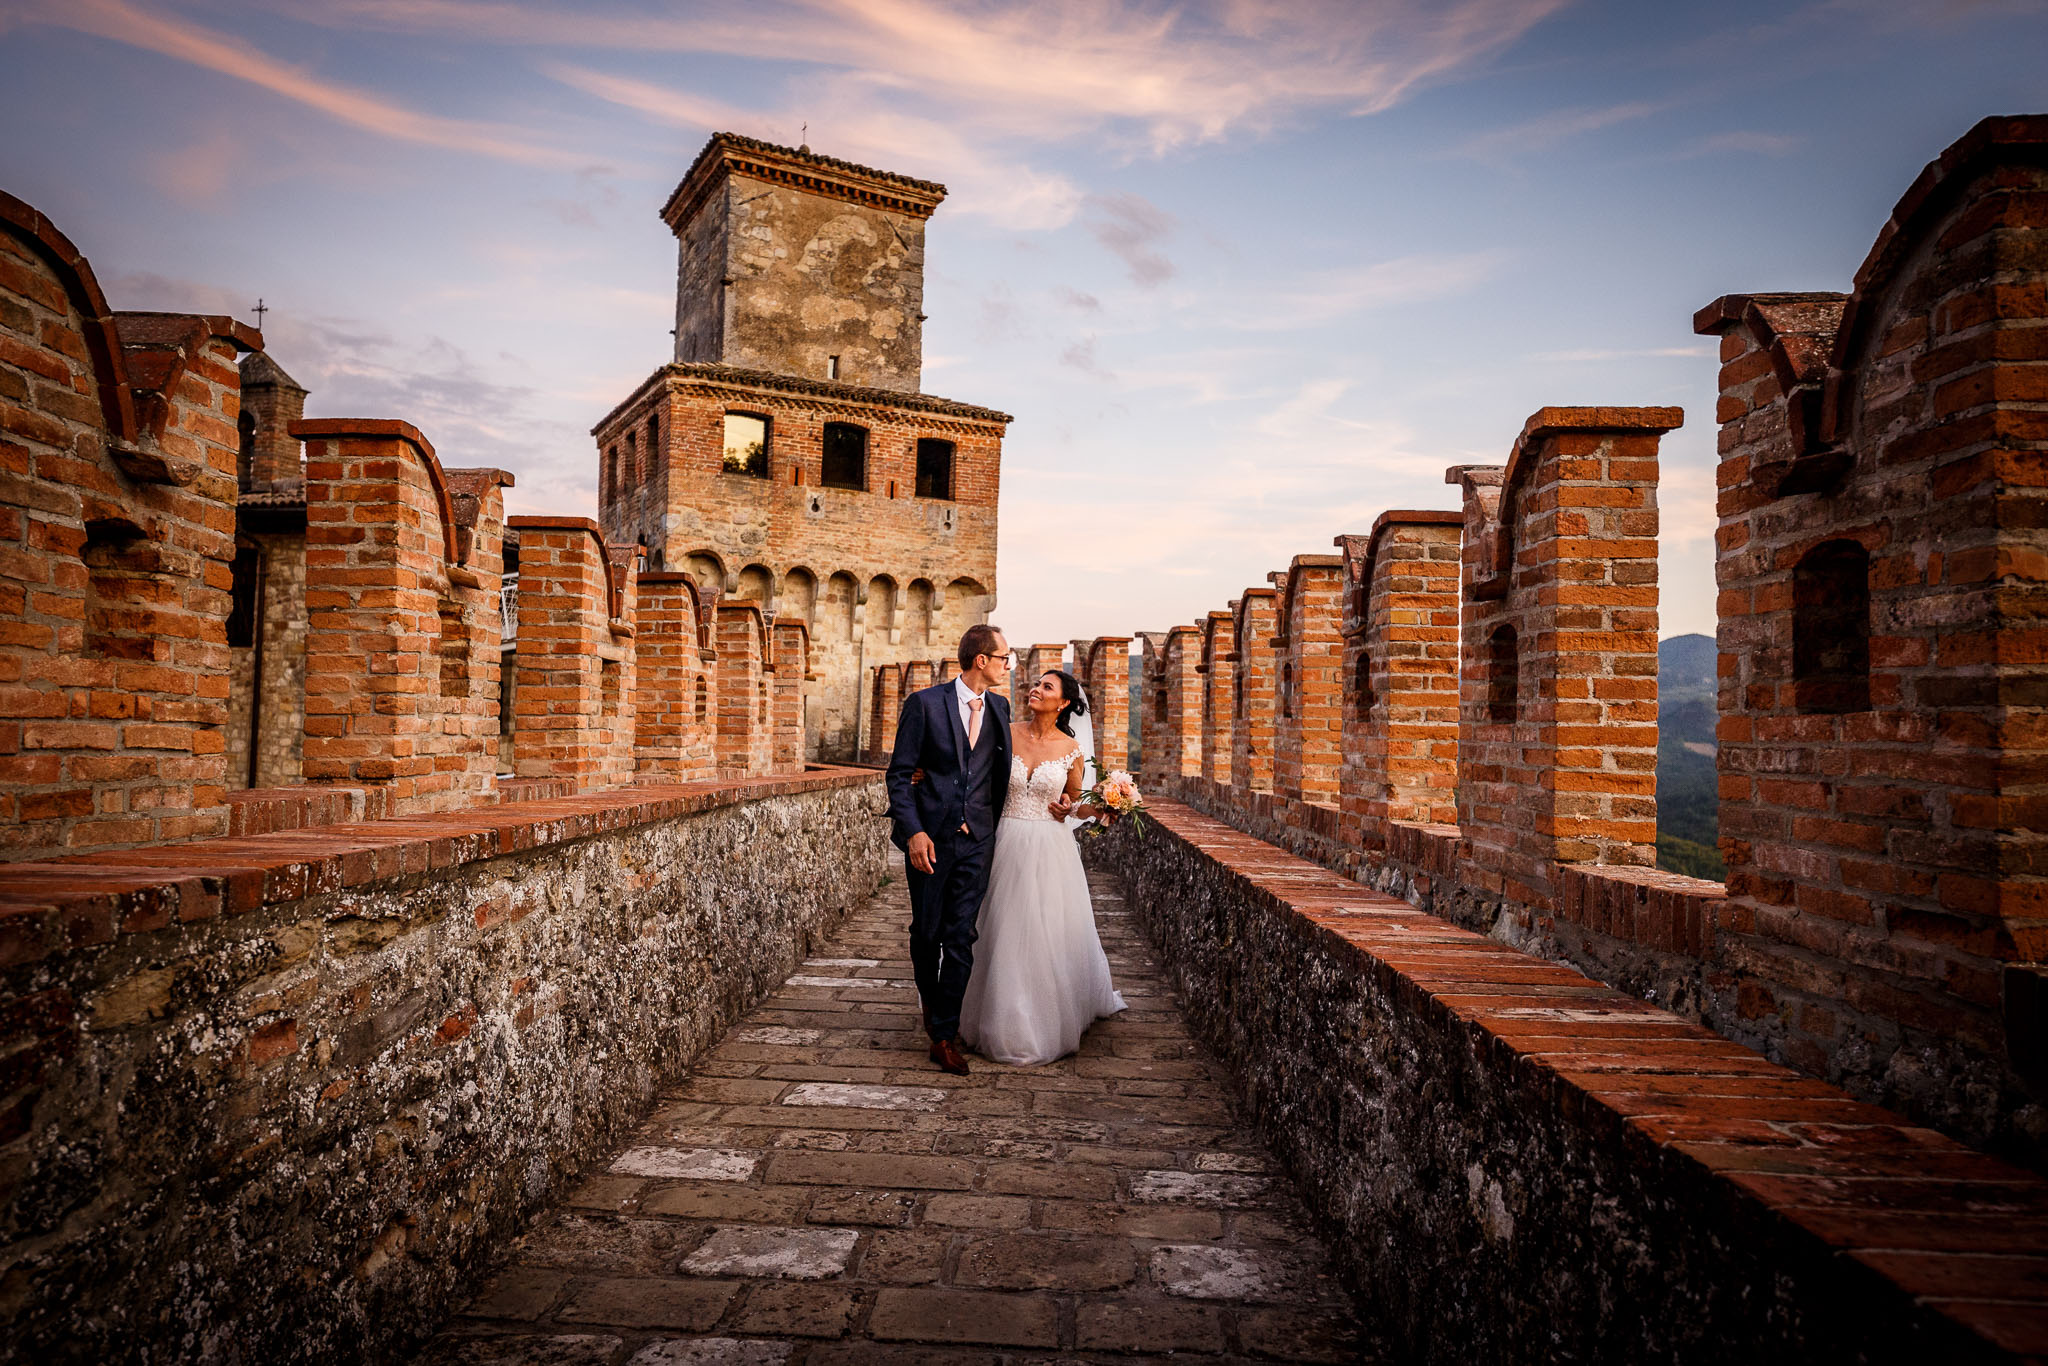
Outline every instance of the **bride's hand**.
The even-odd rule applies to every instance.
[[[1053,818],[1057,820],[1065,820],[1072,812],[1074,808],[1074,801],[1063,793],[1060,797],[1048,804],[1048,808]]]

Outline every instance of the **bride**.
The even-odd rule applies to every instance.
[[[962,1039],[982,1055],[1006,1064],[1027,1065],[1049,1062],[1074,1052],[1089,1024],[1127,1008],[1114,986],[1094,921],[1089,889],[1073,833],[1061,817],[1104,814],[1073,803],[1084,787],[1086,749],[1075,737],[1073,719],[1085,716],[1087,706],[1078,682],[1064,671],[1047,671],[1027,694],[1024,719],[1012,725],[1012,771],[1005,806],[998,824],[986,892],[979,914],[974,968],[966,988],[959,1028]]]

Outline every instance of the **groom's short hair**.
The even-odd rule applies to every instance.
[[[968,628],[961,638],[958,649],[958,662],[963,670],[972,669],[978,656],[996,654],[996,644],[1002,635],[999,629],[987,624],[976,624]]]

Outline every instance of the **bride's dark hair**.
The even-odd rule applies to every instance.
[[[1080,683],[1073,675],[1061,670],[1050,670],[1041,676],[1058,678],[1064,702],[1055,724],[1057,729],[1071,737],[1075,735],[1072,725],[1072,717],[1088,714]]]

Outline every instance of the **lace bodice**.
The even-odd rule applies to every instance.
[[[1078,746],[1064,755],[1043,761],[1031,768],[1019,757],[1012,757],[1012,773],[1002,817],[1006,819],[1049,821],[1053,819],[1047,808],[1065,788],[1068,772],[1075,755],[1080,752]]]

